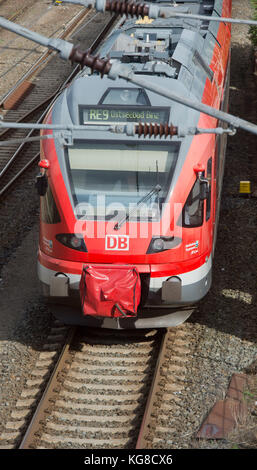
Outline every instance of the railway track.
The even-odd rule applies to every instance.
[[[67,30],[75,17],[82,12],[79,6],[71,9],[67,8],[62,10],[62,15],[59,14],[58,9],[46,2],[27,0],[21,0],[17,2],[10,0],[0,6],[0,15],[11,21],[17,22],[26,27],[31,27],[33,24],[33,29],[38,32],[42,32],[54,37],[59,36]],[[0,95],[5,96],[6,92],[19,81],[29,68],[36,64],[39,57],[44,53],[44,48],[24,38],[22,38],[1,28],[0,33],[0,54],[1,60],[0,83]]]
[[[2,100],[1,104],[3,108],[7,102],[13,102],[14,108],[5,113],[4,120],[24,123],[27,122],[42,122],[51,104],[58,94],[75,75],[79,70],[78,66],[74,67],[70,64],[65,63],[54,53],[50,53],[47,51],[16,85]],[[38,135],[38,131],[8,130],[8,129],[0,134],[0,197],[4,197],[16,181],[39,160],[39,142],[26,142],[26,139]],[[73,21],[65,30],[61,37],[66,38],[73,34],[75,41],[77,37],[74,33],[75,29],[86,19],[86,28],[80,27],[78,32],[79,36],[79,41],[83,43],[83,47],[95,50],[107,33],[111,28],[116,20],[115,16],[110,19],[110,15],[97,13],[87,10],[77,15]],[[20,139],[25,141],[21,143],[15,143]],[[29,94],[24,98],[24,91]],[[50,60],[51,55],[55,56]],[[27,86],[28,82],[31,86]],[[10,141],[9,145],[6,141]]]
[[[84,449],[111,448],[134,448],[141,449],[159,447],[166,440],[161,436],[170,432],[171,411],[177,406],[183,375],[185,356],[188,350],[186,345],[190,335],[184,326],[165,330],[131,331],[121,332],[89,329],[80,331],[59,326],[55,328],[51,336],[53,344],[47,344],[45,352],[41,354],[26,388],[23,392],[10,421],[6,424],[6,430],[1,437],[2,447],[26,449],[48,449],[69,448]],[[66,339],[58,357],[56,352],[60,347],[65,334]],[[49,370],[53,369],[49,380]],[[52,360],[55,355],[55,368]]]
[[[59,326],[53,329],[52,339],[41,354],[32,373],[1,438],[1,448],[145,448],[158,447],[163,440],[162,434],[169,433],[169,421],[167,411],[172,412],[173,406],[181,389],[179,381],[183,375],[183,360],[176,356],[176,343],[180,355],[181,329],[172,329],[161,331],[113,333],[100,330],[83,336],[65,327]],[[29,94],[24,98],[24,88],[12,90],[17,108],[6,112],[5,120],[24,122],[28,121],[41,122],[45,111],[58,92],[78,72],[79,66],[74,69],[55,56],[51,61],[46,53],[26,75],[24,79],[37,85],[29,90]],[[39,160],[38,142],[19,145],[14,144],[0,149],[0,196],[4,196],[22,174]],[[87,37],[83,39],[83,47],[95,49],[112,26],[116,18],[110,19],[105,15],[93,15],[89,25],[98,25],[98,35],[92,46],[92,30],[87,32]],[[0,140],[26,138],[27,133],[7,131],[0,135]],[[2,108],[10,97],[11,93],[2,99]],[[19,87],[23,87],[22,82],[18,82]]]
[[[1,447],[40,448],[109,448],[149,448],[160,443],[159,433],[165,432],[163,421],[168,409],[168,397],[173,402],[173,393],[179,393],[180,389],[175,381],[174,370],[179,375],[180,366],[174,363],[178,358],[170,360],[174,350],[174,342],[179,341],[179,329],[161,331],[113,333],[100,331],[74,339],[77,335],[75,331],[62,326],[53,328],[52,339],[41,354],[22,394],[1,438]],[[56,57],[52,60],[45,54],[24,78],[35,84],[25,99],[22,91],[11,90],[16,94],[16,108],[5,113],[5,120],[20,122],[32,121],[39,122],[43,119],[45,109],[63,86],[77,73],[80,67],[73,68]],[[39,160],[38,142],[19,145],[14,144],[0,149],[0,196],[4,196],[22,174]],[[116,19],[105,15],[87,13],[87,20],[92,14],[92,20],[88,22],[87,34],[83,39],[83,47],[95,50]],[[0,140],[26,138],[26,134],[20,131],[7,131],[0,135]],[[92,29],[99,32],[92,46]],[[2,101],[2,106],[11,97],[9,93]],[[80,41],[83,35],[80,29]],[[19,92],[22,97],[19,104]],[[58,357],[61,348],[63,353]]]
[[[230,239],[226,244],[222,238],[217,252],[216,271],[214,290],[206,303],[202,304],[200,312],[192,324],[188,323],[176,329],[176,339],[171,335],[167,345],[164,361],[159,361],[157,354],[156,365],[161,364],[154,374],[160,377],[159,385],[149,398],[145,395],[144,402],[146,406],[145,411],[141,405],[142,428],[139,424],[132,439],[137,448],[173,448],[202,447],[198,442],[192,441],[193,432],[197,430],[202,418],[212,406],[217,397],[222,398],[231,373],[242,369],[252,362],[256,356],[254,341],[255,314],[254,305],[244,305],[240,290],[240,299],[222,298],[221,292],[225,285],[231,286],[231,293],[234,287],[244,289],[245,284],[249,283],[249,292],[256,292],[249,276],[243,281],[241,276],[230,277],[227,272],[240,273],[240,264],[244,263],[243,256],[234,257],[231,249],[234,245],[235,230],[232,230]],[[42,395],[45,386],[52,371],[69,330],[65,327],[56,324],[51,333],[51,340],[42,349],[34,369],[30,370],[26,386],[12,411],[1,439],[0,448],[13,448],[21,445],[33,412]],[[233,226],[234,220],[238,220],[238,226],[244,227],[239,233],[241,240],[250,240],[249,235],[252,229],[247,220],[251,219],[247,212],[242,217],[242,211],[231,208],[230,212],[223,217],[223,227]],[[235,182],[233,171],[233,159],[236,158],[236,173],[246,168],[245,163],[241,169],[245,149],[240,140],[235,145],[234,154],[230,152],[229,189]],[[235,106],[239,107],[237,93],[242,83],[237,64],[234,68],[234,83],[236,87],[234,93]],[[149,379],[146,393],[156,382],[155,377]],[[20,358],[16,355],[12,355],[12,361],[20,367]],[[208,448],[219,448],[216,442],[207,443]],[[81,410],[81,403],[74,403],[74,409]],[[33,444],[46,447],[47,443],[39,441]],[[240,48],[237,63],[238,65],[243,55]],[[3,374],[2,383],[11,381]],[[23,348],[23,354],[30,354],[30,350]],[[224,259],[227,259],[228,268],[224,269]],[[240,252],[245,253],[239,239]],[[228,261],[230,251],[233,259],[232,263]],[[235,322],[235,310],[237,318],[244,320]],[[68,413],[67,407],[60,410]],[[8,397],[9,390],[2,396]],[[250,241],[249,252],[251,257],[251,245]],[[3,322],[8,323],[7,315]],[[247,61],[245,60],[245,70],[247,70]],[[68,423],[66,418],[61,423]],[[69,442],[65,445],[73,447]],[[187,368],[189,361],[192,366]],[[30,256],[30,251],[24,255]],[[56,448],[61,444],[55,443]],[[46,427],[39,432],[46,431]],[[11,377],[16,380],[15,374]]]
[[[9,14],[7,14],[7,19],[10,21],[15,21],[15,19],[23,13],[28,7],[27,3],[26,5],[25,3],[21,8],[18,3],[18,5],[16,1],[16,7],[18,6],[18,7],[17,10]],[[0,2],[0,6],[1,10],[5,7],[7,6],[7,11],[9,10],[8,6],[9,0],[7,3],[7,0],[1,0]]]

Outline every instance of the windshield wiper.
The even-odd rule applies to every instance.
[[[152,189],[136,203],[136,206],[125,216],[118,222],[115,224],[114,229],[115,230],[119,230],[124,223],[135,213],[142,204],[152,197],[155,193],[159,193],[162,189],[162,187],[158,184]]]

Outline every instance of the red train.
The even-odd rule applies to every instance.
[[[84,68],[68,88],[59,96],[46,119],[47,124],[85,124],[85,131],[74,133],[72,140],[56,138],[41,142],[41,187],[40,235],[38,270],[44,293],[52,304],[54,314],[66,323],[92,325],[108,328],[142,328],[175,326],[186,320],[192,312],[195,305],[210,289],[213,258],[217,230],[226,144],[226,137],[212,134],[176,136],[166,140],[160,136],[113,134],[103,125],[141,122],[201,128],[214,128],[220,125],[216,119],[183,106],[121,79],[114,81]],[[228,103],[231,28],[229,24],[170,18],[152,20],[144,17],[144,20],[128,19],[109,36],[99,51],[100,57],[109,56],[111,64],[117,60],[130,65],[134,72],[161,86],[171,89],[178,94],[226,111]],[[231,0],[209,0],[205,2],[177,2],[176,11],[185,12],[190,3],[191,12],[198,14],[231,17]]]

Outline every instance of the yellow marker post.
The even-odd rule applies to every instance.
[[[251,182],[249,181],[240,181],[240,186],[239,191],[240,195],[246,195],[250,196],[251,192]]]

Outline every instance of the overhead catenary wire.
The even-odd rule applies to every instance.
[[[58,39],[50,39],[6,20],[0,16],[0,26],[1,26],[41,44],[51,49],[57,50],[62,58],[78,63],[83,67],[87,66],[93,71],[99,72],[102,76],[106,74],[110,78],[114,80],[118,78],[122,78],[130,82],[160,95],[187,107],[206,114],[217,119],[228,123],[234,129],[240,128],[257,135],[257,125],[244,120],[223,111],[218,110],[202,103],[180,96],[141,77],[135,74],[131,67],[117,61],[111,63],[110,59],[102,59],[97,56],[91,55],[89,51],[81,51],[71,43],[67,41]]]
[[[235,24],[257,25],[257,21],[250,19],[238,19],[215,16],[214,15],[210,16],[188,13],[180,13],[176,11],[177,4],[174,3],[168,6],[160,6],[156,4],[135,2],[137,1],[124,2],[123,0],[62,0],[62,3],[78,4],[87,8],[91,7],[102,12],[107,11],[134,16],[147,16],[152,19],[160,18],[180,18],[201,20],[211,22],[221,22]]]
[[[36,48],[31,49],[27,54],[22,57],[14,64],[4,72],[0,75],[0,78],[2,78],[12,71],[13,69],[23,61],[28,58],[31,54],[35,52],[39,52],[39,51],[38,47],[34,47]],[[14,85],[13,89],[12,89],[8,91],[8,96],[12,91],[15,87],[16,87],[18,83],[24,79],[26,75],[30,75],[31,73],[36,72],[37,68],[43,65],[48,59],[48,57],[43,61],[41,63],[41,58],[37,61],[21,79]],[[60,32],[63,34],[69,25],[70,23],[66,25],[61,27],[59,27],[51,33],[51,37],[55,37],[56,34]],[[7,49],[5,48],[9,46],[17,39],[13,39],[13,40],[4,45],[0,46],[0,50],[3,49],[1,50]],[[86,26],[91,20],[91,19],[85,24],[81,27],[81,29]],[[6,97],[5,98],[4,96],[0,98],[0,101],[3,102]],[[71,38],[75,35],[75,31],[71,37]],[[99,14],[99,12],[98,11],[95,15],[95,16]],[[79,29],[76,33],[76,35],[79,31]],[[77,16],[81,15],[79,13]]]
[[[48,134],[46,135],[38,136],[26,138],[21,138],[5,140],[6,141],[0,141],[0,147],[3,147],[8,146],[14,144],[18,144],[22,143],[24,144],[41,140],[45,140],[50,139],[54,137],[53,134]],[[0,175],[1,177],[1,173]]]
[[[72,142],[73,132],[79,132],[91,131],[100,132],[105,131],[118,134],[126,134],[127,136],[150,137],[158,137],[171,138],[174,136],[181,138],[188,136],[203,134],[216,134],[220,135],[226,133],[230,135],[234,135],[236,130],[232,128],[225,129],[220,127],[216,128],[204,128],[190,127],[186,128],[182,127],[176,127],[167,123],[151,124],[153,123],[130,122],[126,124],[115,123],[78,125],[51,124],[4,122],[0,117],[0,128],[19,129],[48,130],[55,131],[51,134],[46,134],[38,136],[0,141],[0,146],[6,146],[13,143],[23,143],[54,138],[61,138],[65,143]]]
[[[0,141],[5,141],[0,144],[3,159],[3,165],[0,171],[1,184],[3,184],[7,187],[6,182],[21,166],[26,164],[23,168],[24,170],[30,166],[25,162],[32,162],[31,165],[36,164],[40,157],[39,153],[32,159],[30,159],[31,155],[39,149],[39,145],[33,145],[28,143],[31,142],[37,144],[36,140],[45,140],[47,137],[33,137],[38,135],[39,131],[35,130],[18,132],[18,135],[11,135],[13,130],[6,128],[5,131],[0,129]],[[22,117],[18,116],[13,119],[17,120],[20,123],[29,121],[40,123],[53,104],[53,97],[57,98],[58,94],[61,92],[68,82],[72,80],[77,72],[80,68],[79,64],[74,64],[72,71],[61,86],[50,96],[49,94],[55,86],[55,80],[51,82],[51,78],[48,73],[46,84],[48,83],[48,76],[50,80],[49,86],[46,91],[48,95],[48,99],[41,102],[39,105],[35,106],[35,101],[42,96],[41,92],[32,94],[31,99],[29,97],[29,103],[32,101],[33,110],[31,106],[29,111],[25,113]],[[101,16],[100,24],[104,23],[104,28],[96,38],[88,38],[92,51],[95,50],[102,39],[107,33],[117,18],[114,14],[107,22],[99,13],[89,15],[90,21],[85,22],[87,24],[95,18]],[[65,77],[70,68],[64,68],[65,64],[58,63],[61,69],[61,74],[59,74],[58,81],[64,75]],[[37,119],[37,115],[35,115],[43,105],[44,107],[44,114],[39,117],[39,119],[34,121],[33,115]],[[23,169],[13,177],[11,181],[15,181],[23,172]],[[82,9],[80,11],[80,18],[85,17],[86,10]],[[23,111],[24,107],[20,106],[18,114]],[[45,110],[45,108],[51,99],[50,105]],[[45,90],[45,87],[43,87],[42,93],[44,94]],[[55,76],[57,69],[54,69]],[[8,117],[3,118],[8,121]],[[9,147],[7,153],[6,152],[7,147]],[[98,32],[98,23],[97,26],[97,34]],[[69,23],[73,26],[73,22]],[[88,36],[86,32],[86,40]],[[48,138],[52,138],[50,134]],[[11,140],[3,140],[5,139],[13,139]],[[3,195],[5,192],[3,188]],[[85,24],[84,27],[88,28]],[[15,143],[20,145],[14,145]],[[55,132],[55,137],[57,133]]]

